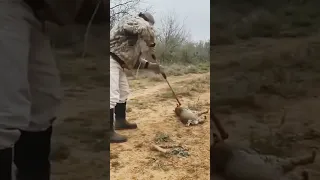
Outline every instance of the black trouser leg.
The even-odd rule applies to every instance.
[[[50,180],[50,171],[51,167],[49,158],[51,146],[52,127],[49,127],[46,131],[35,132],[21,131],[21,136],[15,145],[14,150],[14,162],[17,167],[17,180]]]
[[[12,154],[13,156],[12,148],[7,148],[5,149],[1,149],[0,152],[0,180],[11,180],[12,178]]]

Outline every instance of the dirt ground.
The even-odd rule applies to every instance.
[[[110,154],[111,158],[110,164],[111,166],[111,179],[116,180],[147,180],[151,179],[156,180],[168,180],[209,179],[210,170],[209,161],[210,124],[207,113],[207,121],[201,125],[190,127],[185,127],[181,122],[177,120],[173,111],[176,106],[176,102],[169,88],[165,81],[160,79],[143,80],[131,80],[130,83],[133,91],[128,102],[128,119],[138,124],[138,130],[117,131],[120,133],[129,137],[128,142],[121,144],[111,144]],[[191,109],[196,110],[204,110],[209,109],[210,90],[209,85],[209,73],[203,74],[191,74],[180,76],[169,76],[168,80],[180,98],[182,105],[187,106]],[[166,155],[151,148],[153,144],[176,146],[181,146],[179,153]]]
[[[319,152],[320,144],[320,70],[320,35],[310,37],[279,39],[254,39],[230,45],[222,46],[214,46],[212,50],[211,57],[212,64],[211,67],[211,103],[215,112],[222,122],[229,133],[231,141],[237,142],[248,146],[258,151],[263,154],[271,154],[283,157],[298,155],[304,153],[308,153],[315,149]],[[316,180],[320,178],[320,156],[318,155],[314,164],[302,167],[310,172],[310,180]]]
[[[90,179],[101,180],[106,180],[109,176],[108,152],[109,146],[108,138],[105,133],[109,127],[107,120],[108,114],[108,99],[109,92],[107,80],[108,76],[107,68],[106,64],[101,59],[89,57],[84,59],[76,57],[70,50],[56,52],[59,68],[61,72],[62,83],[64,90],[64,96],[58,117],[54,125],[52,149],[52,180],[86,180]]]
[[[193,127],[184,127],[181,122],[177,120],[173,111],[176,106],[176,102],[165,81],[159,75],[148,78],[130,79],[132,93],[128,102],[128,120],[138,124],[138,130],[132,130],[118,131],[129,138],[127,143],[110,145],[105,132],[109,127],[108,120],[108,85],[106,80],[108,73],[104,70],[107,68],[105,62],[100,59],[89,57],[85,59],[74,57],[75,55],[66,50],[59,50],[56,54],[64,88],[64,97],[59,117],[55,123],[53,139],[53,146],[51,158],[53,163],[52,172],[52,180],[86,180],[91,179],[104,180],[110,176],[114,180],[134,180],[155,179],[167,180],[209,179],[209,140],[210,136],[209,121],[209,112],[207,116],[207,120],[204,124]],[[210,93],[209,80],[209,72],[201,74],[191,74],[176,76],[169,76],[168,79],[178,95],[183,105],[195,110],[209,110]],[[172,149],[175,154],[166,154],[150,149],[152,144],[177,146]],[[109,146],[111,150],[110,154],[111,162],[107,163],[109,152]]]

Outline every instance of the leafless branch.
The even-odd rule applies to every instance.
[[[143,1],[144,0],[111,0],[110,2],[112,6],[110,9],[110,27],[112,28],[115,22],[117,21],[124,16],[132,13],[136,13],[139,11],[144,12],[144,11],[149,9],[150,8],[145,9],[141,9],[141,7],[140,6]]]
[[[152,149],[156,150],[163,153],[168,153],[169,151],[168,150],[161,147],[157,145],[153,144],[152,147]]]
[[[84,40],[84,47],[82,55],[82,58],[84,58],[86,53],[87,46],[87,42],[89,34],[89,31],[92,24],[94,18],[98,10],[100,5],[102,2],[102,0],[98,0],[100,1],[98,2],[94,11],[87,26],[85,35]]]
[[[116,4],[115,6],[111,7],[110,6],[110,10],[114,9],[120,6],[123,6],[130,3],[135,2],[132,0],[131,1],[123,2],[125,3]]]

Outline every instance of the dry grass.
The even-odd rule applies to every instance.
[[[192,65],[186,65],[174,64],[166,66],[167,74],[170,75],[176,76],[188,74],[199,73],[205,73],[210,71],[210,64],[208,63],[198,63],[200,64]]]
[[[205,110],[202,108],[206,107],[210,107],[210,102],[208,101],[202,101],[198,98],[196,101],[190,102],[189,102],[187,106],[190,110],[197,111],[201,111]]]
[[[128,119],[137,122],[139,129],[134,131],[122,131],[120,132],[131,137],[126,145],[111,144],[111,152],[113,159],[111,159],[111,177],[115,179],[123,179],[125,174],[129,174],[129,178],[134,179],[150,179],[157,177],[164,179],[189,179],[192,177],[198,177],[201,179],[207,179],[209,173],[208,164],[209,144],[203,141],[209,142],[209,133],[205,133],[209,130],[209,124],[205,123],[197,127],[187,128],[178,120],[173,111],[176,106],[172,93],[165,81],[156,77],[145,76],[145,78],[131,79],[130,82],[131,87],[135,87],[128,102],[128,107],[130,107],[130,113],[128,113]],[[179,76],[168,76],[168,80],[178,95],[183,105],[192,105],[196,108],[209,108],[208,100],[209,96],[209,73],[204,74],[194,74]],[[166,149],[166,153],[161,152],[152,148],[154,144]],[[203,165],[196,171],[191,170],[201,161]],[[192,94],[187,94],[184,88],[193,89]],[[200,146],[194,144],[206,144]],[[138,77],[142,77],[142,73]],[[194,88],[198,85],[198,89]]]
[[[316,95],[316,89],[320,86],[318,85],[320,77],[319,73],[320,61],[317,60],[319,56],[316,50],[319,46],[316,41],[317,35],[310,38],[295,40],[283,40],[279,41],[275,40],[261,39],[259,41],[264,43],[259,46],[250,47],[249,44],[255,44],[255,40],[240,44],[244,48],[249,50],[241,52],[233,48],[238,46],[232,46],[224,48],[218,48],[213,54],[219,51],[222,53],[227,50],[229,54],[219,57],[218,55],[212,65],[214,69],[224,70],[226,73],[232,71],[228,78],[223,80],[213,79],[213,87],[219,87],[214,91],[213,102],[217,107],[222,106],[229,105],[233,107],[244,107],[259,108],[263,106],[261,98],[270,95],[288,99],[294,99],[302,97],[312,97]],[[281,47],[282,42],[284,44],[290,44],[290,46]],[[237,65],[234,65],[237,59],[239,59]],[[277,42],[279,45],[270,46]],[[264,51],[260,51],[259,47],[264,49]],[[237,52],[237,56],[232,54]]]
[[[193,79],[188,81],[184,81],[180,83],[177,83],[174,89],[175,94],[179,97],[190,97],[195,95],[195,94],[207,92],[210,87],[210,78],[208,74],[208,76],[202,77],[198,79]],[[163,100],[174,97],[173,96],[173,94],[170,88],[169,87],[164,90],[158,93],[156,96]]]
[[[97,86],[107,87],[110,85],[107,84],[109,76],[108,77],[109,71],[104,70],[109,66],[105,63],[108,62],[97,57],[89,57],[84,59],[76,56],[71,53],[73,52],[65,52],[60,50],[56,52],[56,58],[58,62],[58,67],[60,71],[61,79],[65,86],[72,86],[72,89],[77,88],[91,89]]]
[[[282,157],[293,156],[320,148],[319,133],[316,129],[320,127],[318,120],[319,114],[320,65],[319,56],[320,42],[319,33],[309,26],[316,27],[320,24],[315,22],[319,15],[319,11],[311,17],[312,10],[299,18],[295,18],[300,10],[296,7],[286,12],[289,19],[275,18],[278,14],[265,7],[264,12],[253,11],[249,18],[245,17],[239,19],[245,19],[247,24],[236,24],[235,30],[217,23],[215,28],[222,28],[227,35],[220,38],[218,32],[212,40],[211,65],[212,70],[211,87],[211,101],[213,109],[222,120],[230,135],[231,140],[248,146],[263,154],[271,154]],[[315,172],[320,172],[320,165],[318,161],[314,164],[307,168]],[[310,178],[319,179],[318,173],[310,173]],[[286,110],[285,122],[282,123],[283,109]],[[282,25],[288,25],[284,22],[290,22],[289,27],[284,31]],[[283,14],[281,7],[278,12]],[[237,31],[241,27],[243,31]],[[215,42],[215,38],[221,39]]]
[[[212,6],[212,10],[218,13],[220,15],[211,17],[212,22],[211,31],[212,32],[211,41],[211,45],[225,45],[237,43],[240,40],[245,40],[258,37],[270,38],[305,37],[316,32],[320,25],[319,23],[320,13],[315,7],[317,7],[318,3],[317,1],[310,1],[303,3],[291,2],[293,3],[274,1],[262,2],[262,1],[251,3],[247,1],[243,1],[242,3],[233,3],[232,0],[226,2],[218,1]]]
[[[110,144],[106,133],[109,127],[108,114],[106,107],[108,100],[107,96],[109,83],[107,85],[109,72],[105,70],[108,67],[106,63],[105,58],[96,56],[88,56],[83,59],[69,51],[59,50],[56,55],[64,89],[64,99],[60,114],[60,118],[55,125],[54,140],[51,158],[53,162],[53,174],[52,179],[98,179],[104,179],[109,176],[107,158],[111,159],[110,167],[121,171],[124,166],[123,161],[122,151],[115,152],[111,152],[110,157],[105,156],[109,154]],[[168,87],[161,76],[150,73],[146,76],[142,73],[138,78],[129,77],[129,82],[134,95],[137,94],[143,95],[145,90],[155,87]],[[152,115],[159,108],[151,106],[160,102],[157,98],[151,98],[141,97],[130,99],[128,105],[127,111],[131,119],[130,114],[142,111],[137,114],[140,118],[143,114],[151,116],[148,121],[155,119]],[[187,74],[193,72],[208,72],[210,66],[202,64],[198,66],[191,66],[184,69],[182,65],[174,65],[168,68],[169,73],[168,77],[170,80],[176,78],[180,81],[179,76],[172,76],[173,72],[176,74]],[[150,161],[152,167],[157,170],[164,170],[172,171],[173,164],[167,162],[168,158],[159,154],[150,154],[146,156],[155,159]],[[139,137],[142,141],[133,145],[134,149],[141,151],[149,147],[147,143],[148,136],[142,133]],[[171,132],[171,131],[159,128],[159,131]],[[177,156],[180,151],[176,151]],[[209,84],[208,79],[205,83]],[[159,91],[155,88],[155,92]],[[136,161],[142,160],[138,158]],[[128,162],[125,166],[128,167]]]
[[[176,64],[164,65],[164,68],[167,76],[179,76],[189,74],[201,73],[205,73],[210,71],[210,66],[209,62],[205,63],[200,63],[195,65],[193,64]],[[164,80],[163,79],[161,75],[156,75],[153,73],[146,72],[145,70],[139,69],[138,73],[138,77],[137,75],[137,71],[135,70],[133,70],[129,72],[127,72],[127,74],[129,77],[133,77],[135,79],[148,79],[151,81],[156,81],[154,82],[160,81]]]
[[[172,140],[168,134],[163,132],[157,132],[154,139],[154,142],[157,144],[165,142],[171,142]]]

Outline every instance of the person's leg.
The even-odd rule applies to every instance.
[[[49,157],[50,153],[51,143],[52,127],[50,126],[49,128],[43,131],[34,132],[30,131],[26,131],[22,130],[20,139],[17,142],[14,148],[14,162],[17,168],[17,180],[50,180],[50,171],[51,167]]]
[[[136,129],[137,127],[138,126],[134,123],[129,123],[126,119],[126,102],[128,97],[130,93],[130,90],[128,82],[127,77],[124,71],[120,71],[119,77],[120,97],[119,102],[115,107],[115,114],[116,122],[115,126],[116,130],[131,129]]]
[[[5,149],[0,149],[0,168],[1,166],[0,175],[0,179],[7,180],[11,180],[12,176],[12,157],[13,153],[12,152],[12,148],[3,148]]]
[[[33,22],[33,26],[31,30],[31,39],[30,37],[31,44],[29,60],[29,71],[28,78],[30,85],[30,92],[32,97],[31,114],[30,122],[26,128],[21,128],[21,137],[16,143],[14,149],[14,162],[17,168],[17,180],[50,180],[50,162],[49,157],[51,145],[52,125],[56,115],[57,108],[59,107],[62,95],[60,87],[60,79],[58,70],[53,56],[48,37],[42,32],[41,23],[35,20]]]
[[[119,83],[120,72],[122,69],[118,62],[116,61],[110,56],[110,113],[109,111],[110,128],[109,132],[110,140],[111,143],[118,143],[127,141],[127,138],[115,132],[115,126],[114,128],[115,123],[114,110],[116,106],[119,101],[120,96]]]
[[[28,73],[28,60],[30,44],[29,40],[30,36],[30,25],[27,20],[34,15],[21,5],[20,2],[2,1],[4,2],[0,2],[0,50],[1,57],[0,64],[0,114],[0,180],[11,180],[12,174],[12,149],[15,142],[19,139],[20,133],[19,129],[24,128],[28,126],[30,114],[31,98],[29,90]]]

